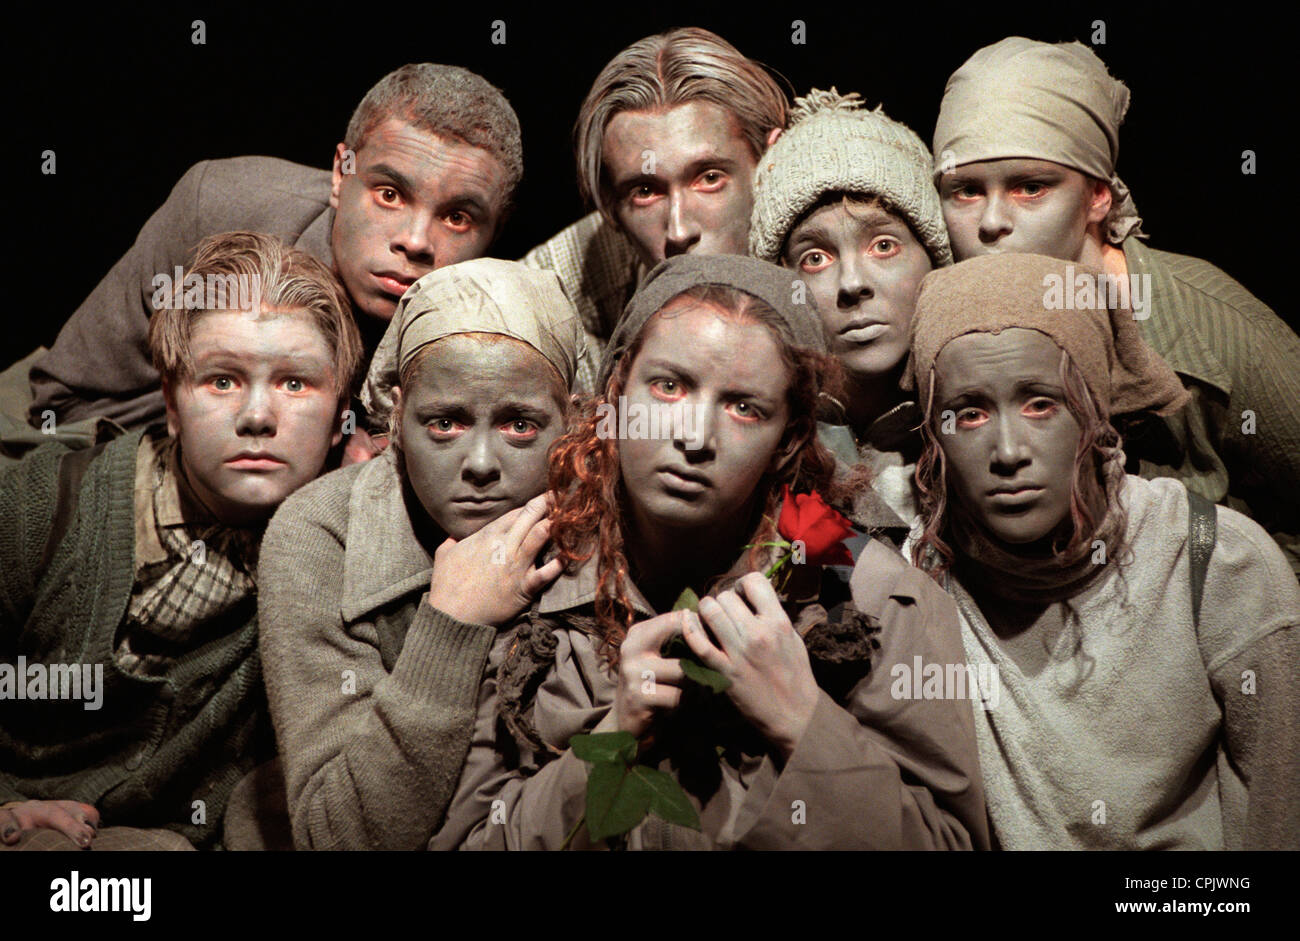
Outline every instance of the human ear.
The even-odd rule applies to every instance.
[[[344,396],[338,400],[338,406],[331,438],[331,448],[335,447],[343,440],[343,425],[346,420],[347,415],[350,405],[350,397]]]
[[[1104,180],[1091,180],[1092,190],[1089,198],[1088,213],[1088,224],[1101,223],[1106,217],[1111,209],[1113,198],[1109,185]]]
[[[162,390],[165,402],[167,430],[170,437],[175,438],[179,437],[179,419],[175,399],[175,392],[171,378],[165,376],[162,380]]]
[[[770,130],[766,139],[766,147],[770,149],[780,137],[783,132],[782,128],[777,127]]]
[[[391,394],[393,399],[393,406],[389,421],[389,435],[390,441],[396,441],[400,437],[401,429],[402,396],[400,386],[394,385],[391,390]]]
[[[331,192],[329,201],[331,208],[337,210],[339,206],[339,197],[344,175],[342,169],[342,162],[349,151],[345,144],[341,142],[336,147],[333,162]]]
[[[768,474],[775,476],[783,472],[806,444],[812,432],[804,422],[788,429],[770,458],[768,468]]]

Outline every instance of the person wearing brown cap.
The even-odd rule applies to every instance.
[[[928,275],[917,298],[908,375],[925,413],[925,445],[917,470],[926,530],[914,548],[914,560],[942,583],[960,607],[968,662],[997,669],[1004,694],[997,709],[977,711],[976,723],[990,815],[999,845],[1019,849],[1293,848],[1300,843],[1294,770],[1300,760],[1299,700],[1293,678],[1300,667],[1300,590],[1282,554],[1261,527],[1242,514],[1197,497],[1176,479],[1126,476],[1120,438],[1108,418],[1118,412],[1170,413],[1188,397],[1174,372],[1143,341],[1129,313],[1078,279],[1066,309],[1058,288],[1067,276],[1105,285],[1104,273],[1045,256],[1008,254],[974,258]]]
[[[1111,274],[1123,289],[1144,340],[1171,365],[1192,396],[1185,410],[1126,430],[1131,469],[1145,477],[1174,476],[1200,495],[1250,515],[1268,530],[1300,574],[1300,339],[1270,309],[1224,272],[1201,259],[1150,249],[1132,195],[1117,174],[1119,130],[1129,106],[1130,92],[1089,48],[1077,42],[1051,44],[1014,36],[979,50],[948,79],[933,137],[934,177],[957,260],[998,252],[1033,252],[1085,263]]]
[[[835,558],[806,542],[807,555],[784,588],[765,579],[778,535],[808,516],[831,520],[821,500],[852,489],[814,432],[820,392],[833,388],[839,363],[827,353],[819,318],[792,299],[789,272],[757,259],[728,255],[669,258],[647,275],[611,339],[599,380],[603,394],[553,452],[553,539],[568,568],[493,651],[466,770],[434,848],[601,848],[595,819],[581,826],[588,768],[569,743],[577,732],[617,732],[644,740],[646,773],[680,782],[700,826],[692,830],[681,819],[647,819],[625,834],[630,849],[986,848],[987,834],[968,704],[956,699],[898,695],[897,674],[915,662],[956,663],[962,659],[956,614],[948,597],[893,549],[844,523]],[[634,414],[656,403],[673,403],[700,415],[697,424],[656,436],[601,419],[607,409]],[[662,647],[679,633],[697,658],[730,685],[713,695],[685,680],[687,657]],[[687,585],[699,595],[698,612],[673,609]]]

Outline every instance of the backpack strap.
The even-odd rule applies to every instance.
[[[1205,497],[1188,490],[1189,519],[1188,537],[1190,580],[1194,621],[1198,628],[1204,587],[1210,560],[1217,538],[1217,513],[1215,505]]]
[[[102,452],[109,442],[105,441],[89,447],[69,450],[59,459],[56,504],[52,525],[41,555],[38,571],[43,572],[48,566],[58,546],[74,518],[78,504],[81,483],[86,471],[94,459]]]

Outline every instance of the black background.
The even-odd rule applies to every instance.
[[[121,254],[185,169],[201,159],[260,153],[327,168],[353,108],[381,75],[408,61],[449,62],[472,68],[503,89],[521,117],[526,171],[516,212],[492,254],[515,258],[581,215],[570,140],[580,101],[602,65],[629,42],[675,25],[711,28],[784,76],[798,95],[815,86],[858,92],[930,141],[946,77],[978,48],[1008,35],[1089,42],[1097,19],[1105,22],[1106,43],[1093,48],[1134,92],[1122,139],[1119,173],[1132,190],[1154,247],[1203,257],[1224,268],[1296,328],[1298,319],[1283,298],[1297,224],[1292,153],[1282,141],[1294,118],[1294,44],[1280,17],[1260,4],[1233,4],[1215,13],[1186,14],[1139,4],[1052,5],[796,3],[761,8],[620,2],[569,7],[538,3],[392,4],[371,0],[286,10],[263,4],[176,3],[161,11],[132,4],[92,11],[46,2],[8,13],[8,105],[16,110],[5,203],[10,224],[10,349],[0,356],[3,365],[54,339],[60,326]],[[41,174],[41,152],[56,151],[57,174]],[[1256,151],[1257,173],[1242,175],[1242,151]],[[506,44],[492,45],[492,21],[506,21]],[[806,45],[791,44],[793,19],[806,24]],[[193,20],[205,20],[206,45],[191,43]]]

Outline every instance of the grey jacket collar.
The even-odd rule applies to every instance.
[[[422,587],[427,590],[432,571],[432,559],[417,539],[404,500],[393,452],[390,448],[364,465],[354,481],[349,502],[347,538],[342,591],[342,613],[346,622],[354,622],[367,613]]]

